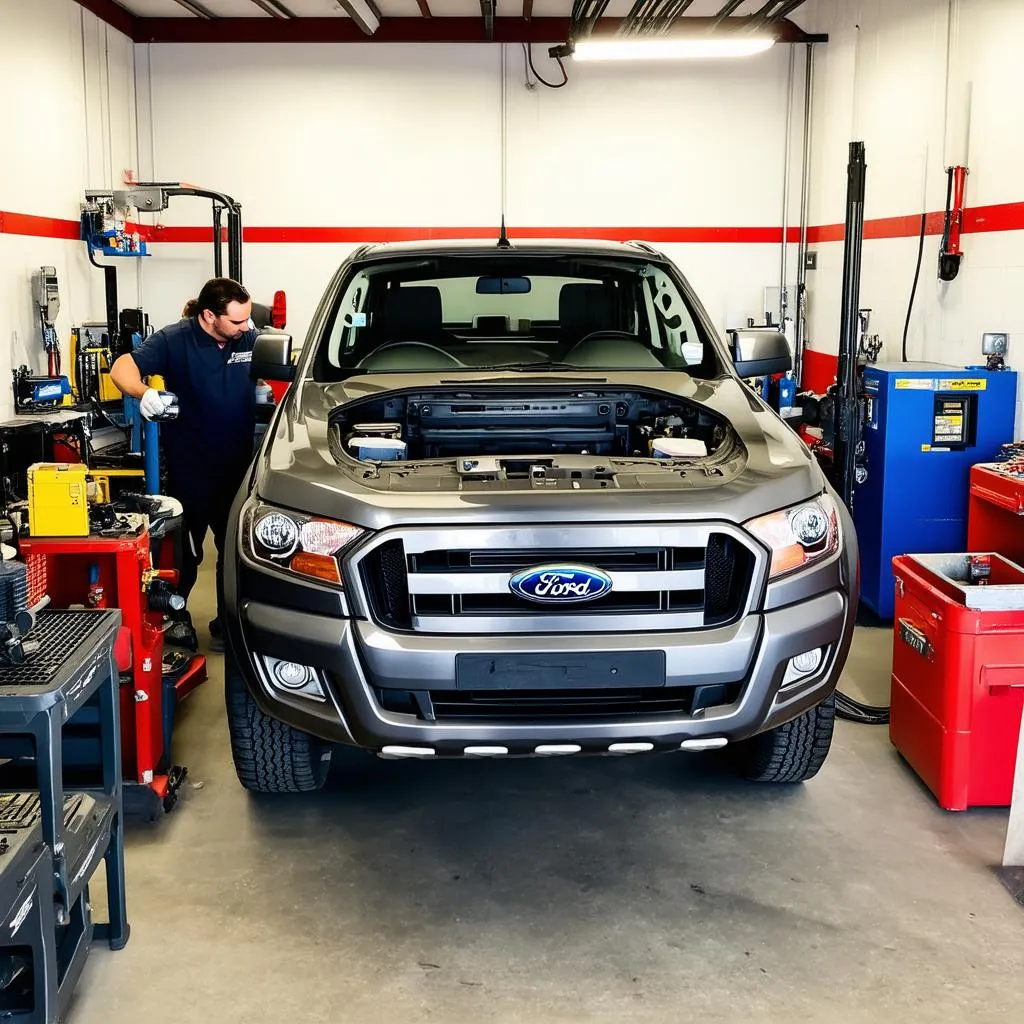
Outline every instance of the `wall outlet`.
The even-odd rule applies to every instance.
[[[805,261],[804,270],[817,270],[817,255],[816,251],[807,251],[805,254]]]
[[[1008,348],[1008,333],[983,333],[982,353],[985,355],[994,355],[1005,356]]]

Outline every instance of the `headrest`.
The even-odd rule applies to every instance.
[[[620,329],[615,307],[615,291],[609,286],[598,283],[571,283],[562,286],[559,295],[559,323],[563,338],[578,338],[595,331]]]
[[[391,289],[385,293],[385,301],[375,324],[375,333],[390,339],[400,337],[415,337],[440,332],[443,326],[441,299],[439,288],[432,286],[405,286]]]

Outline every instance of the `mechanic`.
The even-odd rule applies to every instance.
[[[256,332],[252,323],[252,300],[246,289],[233,279],[213,278],[204,285],[198,297],[187,304],[181,321],[157,331],[132,352],[118,357],[109,374],[121,392],[139,400],[141,413],[147,420],[160,419],[169,403],[142,378],[160,374],[179,403],[178,418],[161,423],[160,436],[166,471],[166,491],[183,505],[184,531],[178,592],[187,599],[196,581],[207,530],[212,531],[217,551],[218,617],[210,622],[211,650],[224,650],[220,621],[220,576],[227,515],[253,455],[255,422],[255,386],[249,373]],[[198,639],[188,609],[175,614],[176,620],[164,635],[167,642],[197,651]]]

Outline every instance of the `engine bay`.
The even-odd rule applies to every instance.
[[[349,403],[335,411],[330,421],[335,451],[365,462],[413,461],[439,459],[495,459],[579,456],[692,460],[714,455],[732,433],[727,422],[698,404],[665,393],[642,389],[518,388],[431,389],[408,393],[394,392]]]

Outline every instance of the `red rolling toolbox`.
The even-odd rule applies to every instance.
[[[967,583],[968,554],[901,556],[892,560],[896,581],[890,739],[947,811],[1010,803],[1024,696],[1024,569],[996,554],[991,555],[991,576],[985,586]]]
[[[1019,564],[1024,565],[1024,478],[1009,471],[1005,464],[978,464],[971,468],[967,548],[972,551],[994,551]]]

